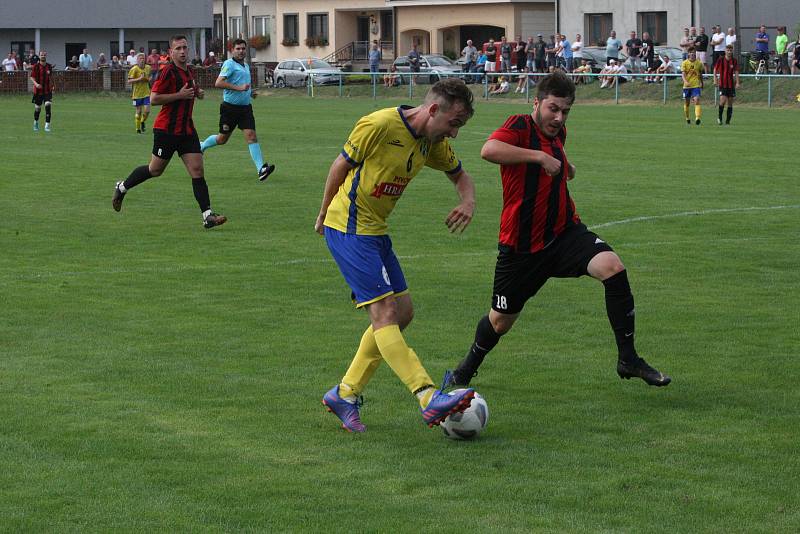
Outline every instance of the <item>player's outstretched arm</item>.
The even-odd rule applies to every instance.
[[[473,216],[475,204],[475,191],[474,182],[469,174],[462,168],[458,173],[448,176],[455,186],[457,192],[461,201],[447,216],[445,223],[451,233],[457,232],[462,233],[470,223]]]
[[[329,206],[339,188],[345,180],[349,171],[352,167],[340,153],[330,167],[329,173],[326,180],[323,197],[320,210],[315,222],[315,231],[321,235],[324,233],[324,222],[327,212]]]
[[[493,163],[504,165],[509,165],[533,163],[541,165],[548,174],[552,176],[558,174],[561,170],[561,162],[557,159],[542,151],[528,149],[509,144],[496,139],[489,139],[483,146],[481,153],[482,158]]]

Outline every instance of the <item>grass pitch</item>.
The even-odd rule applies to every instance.
[[[0,198],[0,296],[0,529],[10,531],[488,531],[791,532],[800,526],[800,468],[797,451],[800,360],[797,322],[800,194],[796,160],[797,109],[737,108],[732,127],[717,127],[715,109],[706,102],[703,127],[686,126],[678,106],[575,105],[569,121],[568,153],[579,172],[570,187],[583,220],[614,246],[628,268],[637,306],[637,344],[641,355],[674,378],[669,388],[657,389],[616,377],[614,341],[605,315],[602,286],[591,279],[550,281],[488,358],[474,384],[491,406],[490,426],[476,442],[452,442],[422,424],[415,401],[385,365],[366,390],[365,435],[347,435],[320,404],[321,395],[343,375],[368,319],[349,305],[349,292],[314,225],[328,167],[359,116],[400,100],[314,99],[266,95],[254,104],[262,147],[278,171],[261,185],[240,134],[206,154],[206,173],[214,208],[231,220],[221,228],[204,231],[188,177],[176,158],[164,174],[130,192],[120,214],[110,208],[113,183],[149,159],[152,135],[136,136],[128,98],[55,95],[53,133],[32,133],[30,97],[6,97]],[[478,186],[475,219],[463,236],[448,235],[443,220],[458,198],[444,175],[427,169],[408,188],[389,222],[392,236],[411,288],[417,316],[405,336],[435,379],[462,357],[490,300],[501,197],[498,168],[478,158],[482,141],[512,113],[526,112],[524,104],[478,102],[476,114],[453,144]],[[194,111],[201,138],[216,131],[219,93],[211,93]]]

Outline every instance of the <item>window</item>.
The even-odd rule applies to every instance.
[[[585,20],[584,41],[587,46],[601,46],[605,47],[607,40],[612,29],[612,14],[608,13],[600,14],[585,14]]]
[[[213,24],[212,39],[223,39],[223,29],[222,16],[218,14],[215,14],[213,20]]]
[[[120,56],[120,59],[124,60],[127,56],[130,50],[134,49],[134,45],[133,41],[125,41],[124,44],[123,50],[119,49],[119,41],[110,41],[110,47],[109,49],[110,53],[109,60],[111,56],[116,55]]]
[[[325,13],[308,14],[308,38],[328,41],[328,14]]]
[[[637,15],[637,24],[640,37],[644,32],[648,32],[655,45],[663,44],[667,43],[667,12],[639,12]]]
[[[35,42],[31,41],[12,41],[11,44],[10,51],[14,51],[19,58],[25,59],[31,56],[31,52],[34,52]]]
[[[166,54],[170,47],[169,45],[169,41],[148,41],[148,53],[154,49],[163,54]]]
[[[284,44],[288,43],[297,44],[299,39],[299,21],[298,14],[284,14],[283,21]]]
[[[380,30],[381,34],[381,40],[386,41],[393,42],[393,19],[391,11],[382,11],[380,16],[381,26]]]
[[[270,16],[254,16],[253,19],[252,31],[252,35],[270,35]]]
[[[234,39],[242,37],[242,20],[241,16],[237,17],[229,17],[229,39]]]

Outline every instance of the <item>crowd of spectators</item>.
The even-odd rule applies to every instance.
[[[127,56],[112,54],[110,61],[104,52],[100,52],[96,60],[88,48],[84,48],[80,55],[73,55],[64,66],[64,70],[70,71],[113,70],[123,70],[136,65],[137,52],[132,48]],[[34,50],[30,50],[25,58],[20,57],[15,51],[11,51],[2,62],[2,70],[6,72],[19,71],[29,71],[39,60]],[[146,62],[150,65],[154,78],[160,68],[169,63],[169,51],[160,51],[156,49],[152,49],[150,54],[146,56]],[[190,63],[197,68],[206,68],[219,65],[214,51],[210,51],[204,60],[197,55]],[[144,47],[140,47],[139,53],[145,53]]]

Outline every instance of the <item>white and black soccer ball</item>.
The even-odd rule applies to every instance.
[[[476,392],[468,408],[463,412],[450,415],[442,422],[440,426],[445,436],[451,439],[460,440],[473,439],[485,429],[488,423],[489,415],[489,411],[488,406],[484,398]],[[462,389],[452,391],[451,393],[462,392]]]

